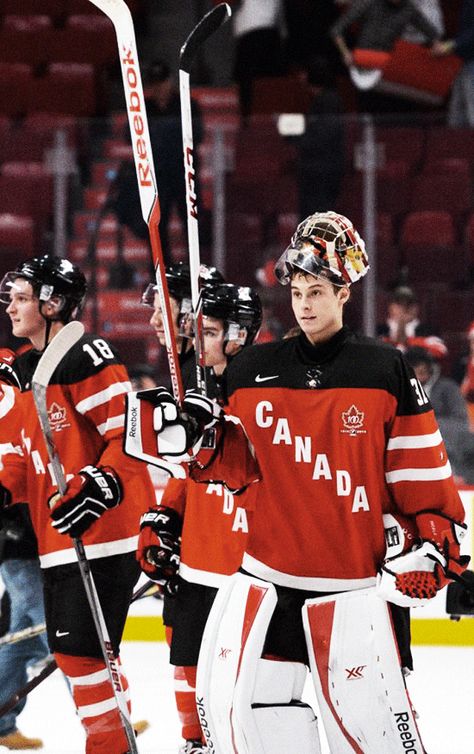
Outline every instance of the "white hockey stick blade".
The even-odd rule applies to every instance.
[[[39,361],[32,378],[32,383],[46,387],[49,383],[53,373],[66,354],[70,349],[84,335],[84,326],[81,322],[73,321],[65,325],[57,334],[48,345]]]
[[[221,3],[208,12],[194,28],[182,46],[180,53],[180,69],[189,73],[191,65],[197,49],[219,28],[231,17],[232,13],[230,6],[226,3]]]
[[[89,0],[110,19],[115,29],[122,74],[123,85],[142,213],[143,218],[148,225],[153,262],[156,274],[156,282],[162,309],[167,354],[173,393],[178,402],[183,399],[184,393],[176,341],[172,326],[172,315],[170,299],[166,278],[164,261],[159,232],[160,209],[150,136],[132,15],[124,0]]]
[[[132,15],[124,0],[89,0],[110,19],[115,29],[119,53],[131,137],[142,212],[145,222],[149,225],[153,210],[155,215],[159,214],[159,207],[157,203],[157,191],[151,144],[144,102],[144,96],[138,59],[136,42]],[[154,216],[154,220],[157,224],[160,216]]]

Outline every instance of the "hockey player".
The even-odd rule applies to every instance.
[[[177,262],[167,266],[165,271],[170,298],[172,317],[172,324],[180,358],[180,365],[184,379],[189,380],[193,378],[195,362],[192,336],[193,331],[190,269],[188,263]],[[182,726],[182,735],[186,742],[183,748],[187,754],[192,742],[201,738],[201,731],[195,703],[195,682],[189,683],[186,676],[185,668],[181,665],[175,665],[174,672],[176,707]],[[156,285],[151,282],[142,294],[142,304],[153,309],[149,324],[154,330],[161,346],[165,346],[165,333],[160,301]],[[163,603],[163,621],[165,626],[167,643],[171,646],[172,636],[172,628],[174,624],[176,581],[173,577],[160,579],[162,583]],[[216,286],[225,282],[222,275],[214,266],[200,265],[200,283],[202,287]],[[169,474],[165,473],[165,481],[159,469],[151,468],[152,477],[161,488],[160,493],[168,485],[173,486],[177,481],[169,478]],[[156,573],[156,568],[148,563],[148,569]],[[161,575],[167,570],[163,567]],[[169,558],[175,553],[169,552]]]
[[[69,321],[79,316],[86,293],[86,280],[79,268],[66,259],[45,255],[24,261],[13,271],[6,274],[0,285],[0,300],[6,304],[14,336],[28,338],[33,348],[17,358],[15,366],[23,391],[20,396],[22,456],[6,455],[0,477],[0,491],[2,506],[28,500],[38,544],[43,578],[48,642],[58,665],[68,678],[78,713],[85,730],[87,754],[126,754],[128,746],[70,537],[82,537],[111,639],[114,655],[118,658],[120,642],[133,588],[140,573],[135,557],[138,517],[154,498],[152,486],[146,469],[123,454],[124,397],[130,386],[127,373],[116,353],[103,338],[85,334],[71,349],[53,375],[48,391],[49,413],[56,446],[68,483],[66,494],[62,497],[57,493],[30,388],[32,375],[44,349],[53,336]],[[122,688],[127,689],[127,679],[122,675]]]
[[[249,494],[236,498],[220,484],[199,485],[189,480],[170,479],[163,495],[160,506],[149,510],[142,518],[137,555],[142,569],[149,578],[165,583],[167,589],[177,592],[173,602],[173,630],[171,642],[171,661],[191,691],[196,687],[196,669],[203,630],[217,589],[229,575],[235,573],[241,564],[248,528]],[[221,388],[222,376],[229,360],[239,351],[254,341],[262,321],[262,308],[257,294],[250,288],[224,284],[203,289],[203,332],[208,394],[222,401]],[[196,709],[195,693],[180,693],[177,699],[179,713],[183,723],[183,733],[186,740],[179,754],[204,754],[208,751],[203,738]],[[187,387],[195,384],[194,374],[188,361],[183,374],[183,381]]]
[[[0,535],[0,574],[10,598],[11,605],[9,631],[15,632],[44,622],[44,615],[41,574],[35,535],[32,528],[27,505],[22,504],[0,511],[1,530]],[[28,669],[37,663],[42,663],[48,656],[49,650],[45,634],[40,635],[24,641],[0,647],[0,675],[2,682],[0,689],[0,707],[20,688],[26,684]],[[14,427],[19,414],[15,410],[20,388],[17,376],[13,368],[15,353],[7,348],[0,349],[0,455],[21,451],[12,444],[12,440],[18,433]],[[43,745],[42,739],[26,737],[17,727],[16,722],[26,703],[26,698],[19,702],[11,711],[0,717],[0,745],[10,749],[40,749]]]
[[[300,663],[310,664],[331,751],[371,754],[424,751],[405,690],[385,600],[404,606],[424,604],[451,579],[460,578],[468,559],[460,555],[464,512],[452,478],[446,451],[427,397],[399,351],[368,338],[354,335],[343,324],[343,310],[350,296],[350,286],[366,274],[369,266],[364,244],[347,217],[329,212],[313,214],[301,223],[274,269],[280,282],[290,286],[292,310],[302,333],[286,341],[247,348],[228,366],[226,383],[229,417],[219,417],[215,406],[194,392],[186,395],[181,410],[163,392],[153,415],[159,450],[189,463],[191,476],[199,481],[222,480],[235,491],[259,479],[257,503],[252,519],[241,571],[226,590],[220,590],[207,625],[198,670],[198,688],[202,688],[202,717],[207,723],[206,737],[219,752],[300,754],[320,751],[312,713],[294,702],[301,690]],[[383,514],[405,515],[415,547],[387,559]],[[214,450],[201,448],[204,429],[212,428],[215,437]],[[262,654],[288,660],[277,665],[258,659]],[[396,527],[389,527],[387,537],[398,537]]]

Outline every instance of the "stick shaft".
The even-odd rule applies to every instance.
[[[156,284],[161,306],[168,362],[173,393],[176,400],[181,401],[183,396],[183,387],[169,294],[165,271],[165,266],[159,231],[160,209],[149,129],[133,22],[129,8],[123,0],[89,0],[97,7],[105,13],[113,23],[116,33],[128,119],[129,124],[142,213],[144,219],[148,226],[153,263],[155,270]]]

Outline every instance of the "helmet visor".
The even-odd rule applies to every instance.
[[[22,293],[23,289],[15,283],[16,280],[21,279],[26,280],[26,282],[32,282],[24,278],[22,278],[17,271],[11,271],[6,273],[0,283],[0,303],[7,305],[11,304],[12,294],[15,293]]]
[[[157,292],[157,286],[153,283],[149,283],[143,292],[141,298],[141,304],[150,308],[154,308],[155,295]]]
[[[283,253],[276,263],[274,270],[277,278],[281,284],[286,285],[290,282],[292,274],[296,271],[311,275],[315,277],[321,276],[325,277],[333,284],[341,286],[345,285],[345,281],[341,272],[329,268],[328,264],[318,256],[318,249],[311,244],[304,244],[299,248],[295,248],[290,245]]]

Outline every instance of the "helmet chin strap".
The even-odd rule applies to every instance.
[[[54,322],[60,321],[60,316],[55,316],[47,317],[43,312],[43,306],[48,303],[52,303],[49,301],[39,301],[39,310],[41,315],[45,322],[45,338],[43,348],[42,350],[44,351],[48,345],[52,326]]]

